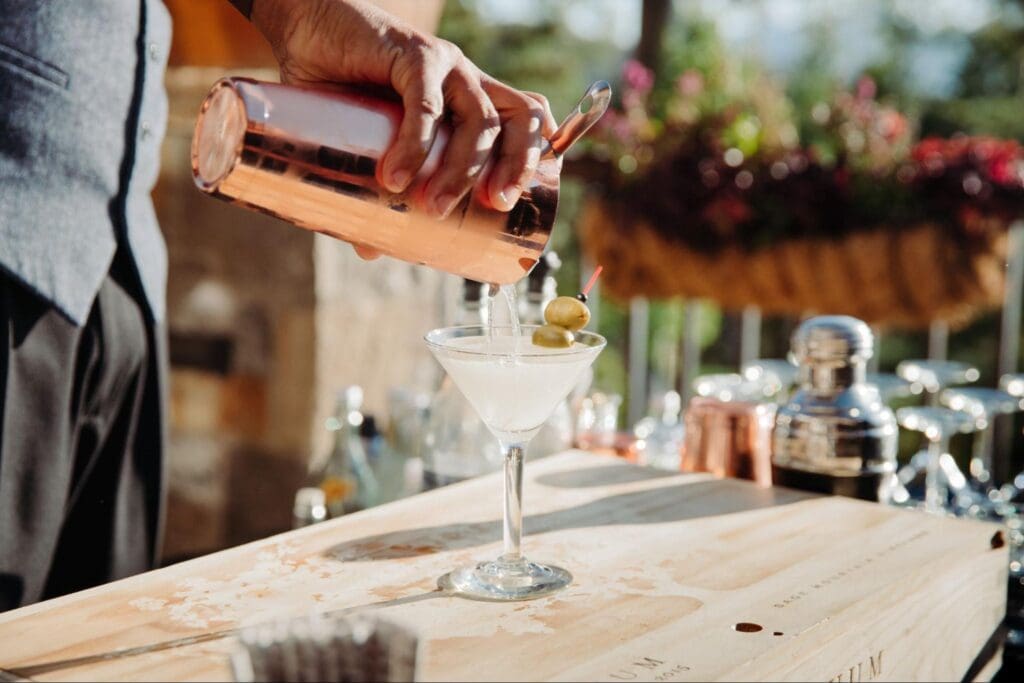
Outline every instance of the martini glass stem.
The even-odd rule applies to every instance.
[[[928,451],[929,455],[927,463],[926,478],[925,507],[926,511],[935,514],[940,514],[944,511],[948,494],[941,474],[941,458],[949,449],[949,435],[941,434],[936,438],[929,440]]]
[[[970,468],[971,474],[987,489],[991,487],[991,477],[993,454],[992,425],[991,419],[987,418],[984,425],[975,439]]]
[[[509,562],[517,562],[522,560],[521,547],[522,525],[522,490],[523,466],[526,444],[522,443],[502,445],[504,452],[504,519],[503,528],[504,552],[501,560]]]

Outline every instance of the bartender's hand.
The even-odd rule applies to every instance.
[[[390,86],[402,97],[405,113],[396,140],[377,169],[377,178],[390,192],[405,191],[424,161],[441,117],[449,116],[455,130],[440,168],[427,183],[425,198],[429,207],[439,218],[447,215],[471,189],[496,142],[501,148],[486,183],[486,197],[495,208],[506,211],[512,208],[537,167],[543,138],[556,128],[546,100],[540,95],[516,90],[484,74],[451,43],[420,32],[364,0],[255,0],[251,19],[271,43],[279,61],[283,82],[304,85],[323,83],[371,83]]]

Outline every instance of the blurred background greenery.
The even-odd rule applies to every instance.
[[[507,4],[492,0],[449,0],[442,18],[440,35],[456,43],[482,68],[518,87],[546,94],[557,116],[570,108],[588,83],[600,77],[614,81],[626,60],[637,55],[655,67],[655,78],[674,78],[687,67],[738,55],[766,70],[783,83],[801,121],[809,121],[813,105],[827,100],[837,87],[849,87],[864,74],[877,82],[878,97],[919,121],[921,135],[981,134],[1024,140],[1024,0],[932,1],[925,13],[918,1],[871,0],[811,3],[794,0],[688,0],[684,2],[648,2],[647,12],[661,12],[664,23],[642,35],[644,4],[639,0],[533,0]],[[683,326],[681,301],[651,302],[649,345],[652,365],[652,389],[669,388],[679,365],[674,358]],[[734,370],[738,359],[739,314],[706,304],[701,315],[702,371]],[[611,340],[598,375],[602,389],[626,393],[627,304],[600,298],[599,330]],[[986,314],[950,337],[950,357],[979,365],[984,383],[995,382],[999,314]],[[584,197],[582,182],[569,178],[553,245],[564,261],[558,280],[563,293],[579,287],[581,263],[573,225]],[[926,354],[926,331],[883,330],[879,369],[890,372],[900,360]],[[762,354],[782,357],[795,319],[766,319],[762,328]]]
[[[1024,140],[1024,0],[930,0],[926,12],[918,0],[842,0],[827,3],[781,0],[528,0],[509,4],[498,0],[448,0],[438,33],[457,44],[483,69],[516,86],[547,95],[557,118],[570,109],[587,84],[601,77],[615,82],[626,60],[635,58],[654,69],[655,83],[676,77],[686,69],[734,57],[765,71],[784,85],[804,140],[812,135],[809,124],[815,104],[828,101],[837,88],[850,88],[864,75],[876,81],[878,99],[902,111],[919,126],[919,136],[963,133]],[[684,318],[682,301],[650,301],[648,345],[651,393],[678,386]],[[596,370],[597,388],[628,396],[629,304],[598,296],[598,330],[610,340]],[[737,370],[742,313],[721,310],[712,302],[700,302],[701,373]],[[582,262],[574,224],[589,190],[582,180],[567,177],[553,245],[564,263],[558,276],[561,293],[576,291],[588,265]],[[1000,314],[992,310],[949,336],[949,358],[975,363],[989,387],[996,383]],[[902,359],[927,356],[927,330],[880,330],[879,370],[890,373]],[[761,356],[784,357],[796,318],[765,318],[761,328]],[[904,443],[904,453],[917,444]]]

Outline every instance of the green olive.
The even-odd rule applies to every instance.
[[[566,296],[560,296],[551,301],[547,306],[544,313],[545,321],[550,324],[560,326],[573,331],[582,329],[590,321],[590,313],[588,307],[578,299]]]
[[[574,342],[574,336],[571,331],[563,327],[556,325],[547,324],[539,327],[533,332],[532,339],[533,344],[539,346],[553,348],[568,348],[572,346]]]

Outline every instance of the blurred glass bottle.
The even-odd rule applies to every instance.
[[[447,373],[432,400],[423,441],[423,489],[428,490],[498,470],[502,465],[501,453],[496,441]],[[488,326],[488,310],[484,285],[468,279],[463,281],[462,295],[456,308],[453,324]]]
[[[557,284],[555,275],[562,264],[556,252],[550,251],[544,254],[525,279],[525,293],[521,293],[519,300],[519,311],[520,322],[525,325],[537,325],[544,324],[544,311],[549,302],[557,297]],[[558,404],[552,414],[531,442],[527,454],[527,459],[531,460],[564,451],[572,446],[574,427],[574,423],[568,398]]]
[[[320,487],[303,487],[297,491],[293,507],[293,521],[292,528],[297,529],[327,520],[326,496]]]
[[[430,411],[431,394],[411,387],[393,387],[388,393],[389,417],[386,441],[389,447],[404,461],[403,474],[404,483],[400,497],[405,497],[423,491],[423,444]]]
[[[333,434],[333,445],[326,457],[315,461],[311,464],[308,485],[320,488],[324,493],[327,510],[332,518],[374,506],[379,502],[379,484],[369,463],[360,428],[364,420],[362,412],[363,392],[360,386],[351,386],[338,393],[336,414],[327,420],[326,428]]]
[[[637,438],[636,449],[639,463],[661,469],[679,471],[681,464],[681,455],[684,439],[684,427],[680,418],[682,403],[680,393],[671,390],[652,398],[649,415],[638,421],[634,428],[634,433]]]
[[[378,503],[389,502],[405,496],[405,468],[407,459],[405,455],[392,447],[378,427],[374,416],[366,415],[359,430],[368,461],[378,484]]]

